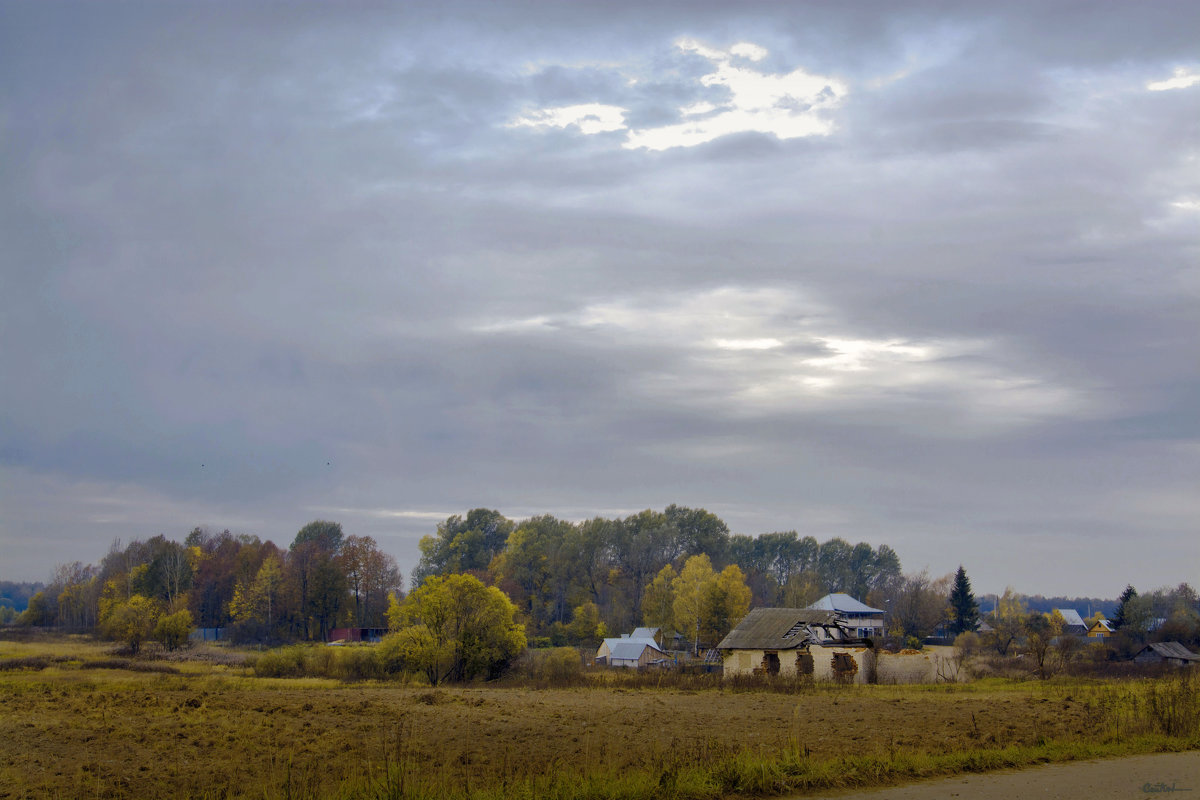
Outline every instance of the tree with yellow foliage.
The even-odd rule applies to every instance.
[[[405,670],[424,673],[432,685],[447,681],[462,681],[477,677],[496,678],[526,646],[525,627],[516,621],[517,608],[501,590],[484,584],[472,575],[453,574],[446,576],[430,576],[402,601],[392,599],[388,609],[389,626],[395,632],[384,639],[384,658]]]
[[[739,566],[731,564],[720,573],[715,572],[707,555],[700,554],[688,558],[678,576],[672,583],[674,598],[672,609],[676,627],[680,632],[689,634],[693,639],[693,652],[698,655],[700,639],[715,640],[721,638],[748,613],[751,593]]]

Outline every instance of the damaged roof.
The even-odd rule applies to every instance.
[[[806,643],[810,637],[809,626],[828,627],[838,627],[835,612],[810,609],[778,608],[755,608],[716,646],[718,650],[737,649],[761,649],[780,650],[796,648]]]

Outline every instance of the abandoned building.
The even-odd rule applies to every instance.
[[[935,648],[894,654],[875,651],[871,639],[857,635],[860,631],[875,627],[839,619],[835,611],[809,608],[755,608],[716,646],[723,659],[724,676],[728,677],[756,674],[776,674],[784,676],[809,676],[816,680],[856,683],[915,683],[959,680],[958,671],[949,657]]]

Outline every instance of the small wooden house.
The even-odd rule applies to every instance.
[[[613,667],[640,668],[666,663],[668,657],[651,642],[641,639],[624,638],[616,641],[611,644],[606,655],[602,657],[598,655],[596,659],[596,664],[606,664]]]
[[[1200,661],[1200,655],[1194,654],[1181,644],[1177,642],[1159,642],[1146,645],[1133,657],[1133,661],[1139,663],[1146,663],[1169,664],[1177,666],[1189,666]]]
[[[598,649],[595,658],[595,664],[600,665],[633,667],[646,666],[668,658],[654,638],[624,634],[622,636],[604,639]],[[651,629],[638,629],[634,632],[648,631]]]
[[[628,637],[632,639],[644,639],[654,641],[660,650],[664,648],[664,633],[661,628],[653,627],[637,627]]]

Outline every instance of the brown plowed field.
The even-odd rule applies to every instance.
[[[372,774],[386,762],[404,763],[458,786],[546,772],[660,764],[667,755],[685,760],[714,757],[748,747],[771,753],[794,742],[817,757],[901,750],[943,752],[982,746],[1033,743],[1045,738],[1087,738],[1095,719],[1089,704],[1035,684],[993,690],[898,687],[831,687],[794,694],[758,691],[591,688],[538,690],[511,688],[409,688],[385,684],[341,685],[329,681],[252,679],[231,668],[226,676],[134,674],[121,670],[84,670],[57,665],[44,670],[0,673],[0,797],[135,797],[283,795],[293,786],[312,792],[331,789],[348,777]]]

